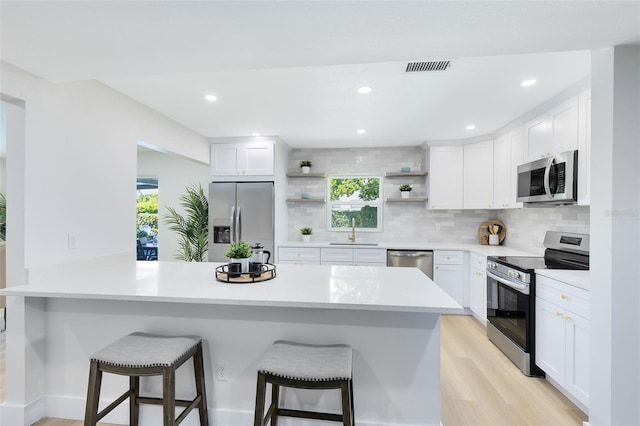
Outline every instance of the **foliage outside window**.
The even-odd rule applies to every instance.
[[[150,226],[152,233],[157,235],[158,225],[158,192],[144,194],[140,193],[137,198],[137,219],[136,230],[140,230],[141,226],[146,225]]]
[[[356,228],[362,231],[382,231],[381,177],[375,176],[358,176],[356,177],[331,177],[328,181],[329,188],[328,229],[333,231],[350,230],[354,221]]]

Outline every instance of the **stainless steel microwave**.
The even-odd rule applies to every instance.
[[[577,200],[577,161],[578,151],[568,151],[560,154],[542,158],[542,159],[520,165],[517,169],[517,201],[529,204],[537,203],[556,204],[575,204]]]

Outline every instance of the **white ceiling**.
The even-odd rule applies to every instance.
[[[207,137],[247,136],[254,132],[279,136],[295,147],[416,145],[426,140],[461,139],[490,133],[590,74],[589,50],[640,41],[640,1],[613,2],[603,1],[390,1],[139,1],[4,1],[0,2],[0,59],[51,81],[97,79]],[[404,73],[406,62],[451,58],[453,64],[446,72]],[[535,86],[523,90],[519,83],[530,76],[539,80]],[[374,88],[371,94],[361,95],[355,91],[364,84]],[[215,104],[203,100],[207,92],[219,97]],[[477,126],[472,132],[463,129],[470,122]],[[365,135],[356,134],[356,129],[366,129]]]

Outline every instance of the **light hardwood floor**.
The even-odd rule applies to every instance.
[[[580,426],[588,418],[566,398],[545,380],[526,377],[486,338],[485,328],[470,316],[443,316],[442,321],[441,369],[442,421],[443,426],[461,426],[465,425],[488,426],[506,425],[557,426]],[[82,426],[84,422],[58,419],[43,419],[35,426]]]

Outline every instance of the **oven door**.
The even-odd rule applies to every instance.
[[[515,283],[510,283],[508,279],[497,276],[491,271],[487,270],[487,319],[491,324],[521,348],[525,352],[530,353],[532,348],[530,348],[531,338],[527,338],[531,317],[528,288]]]

